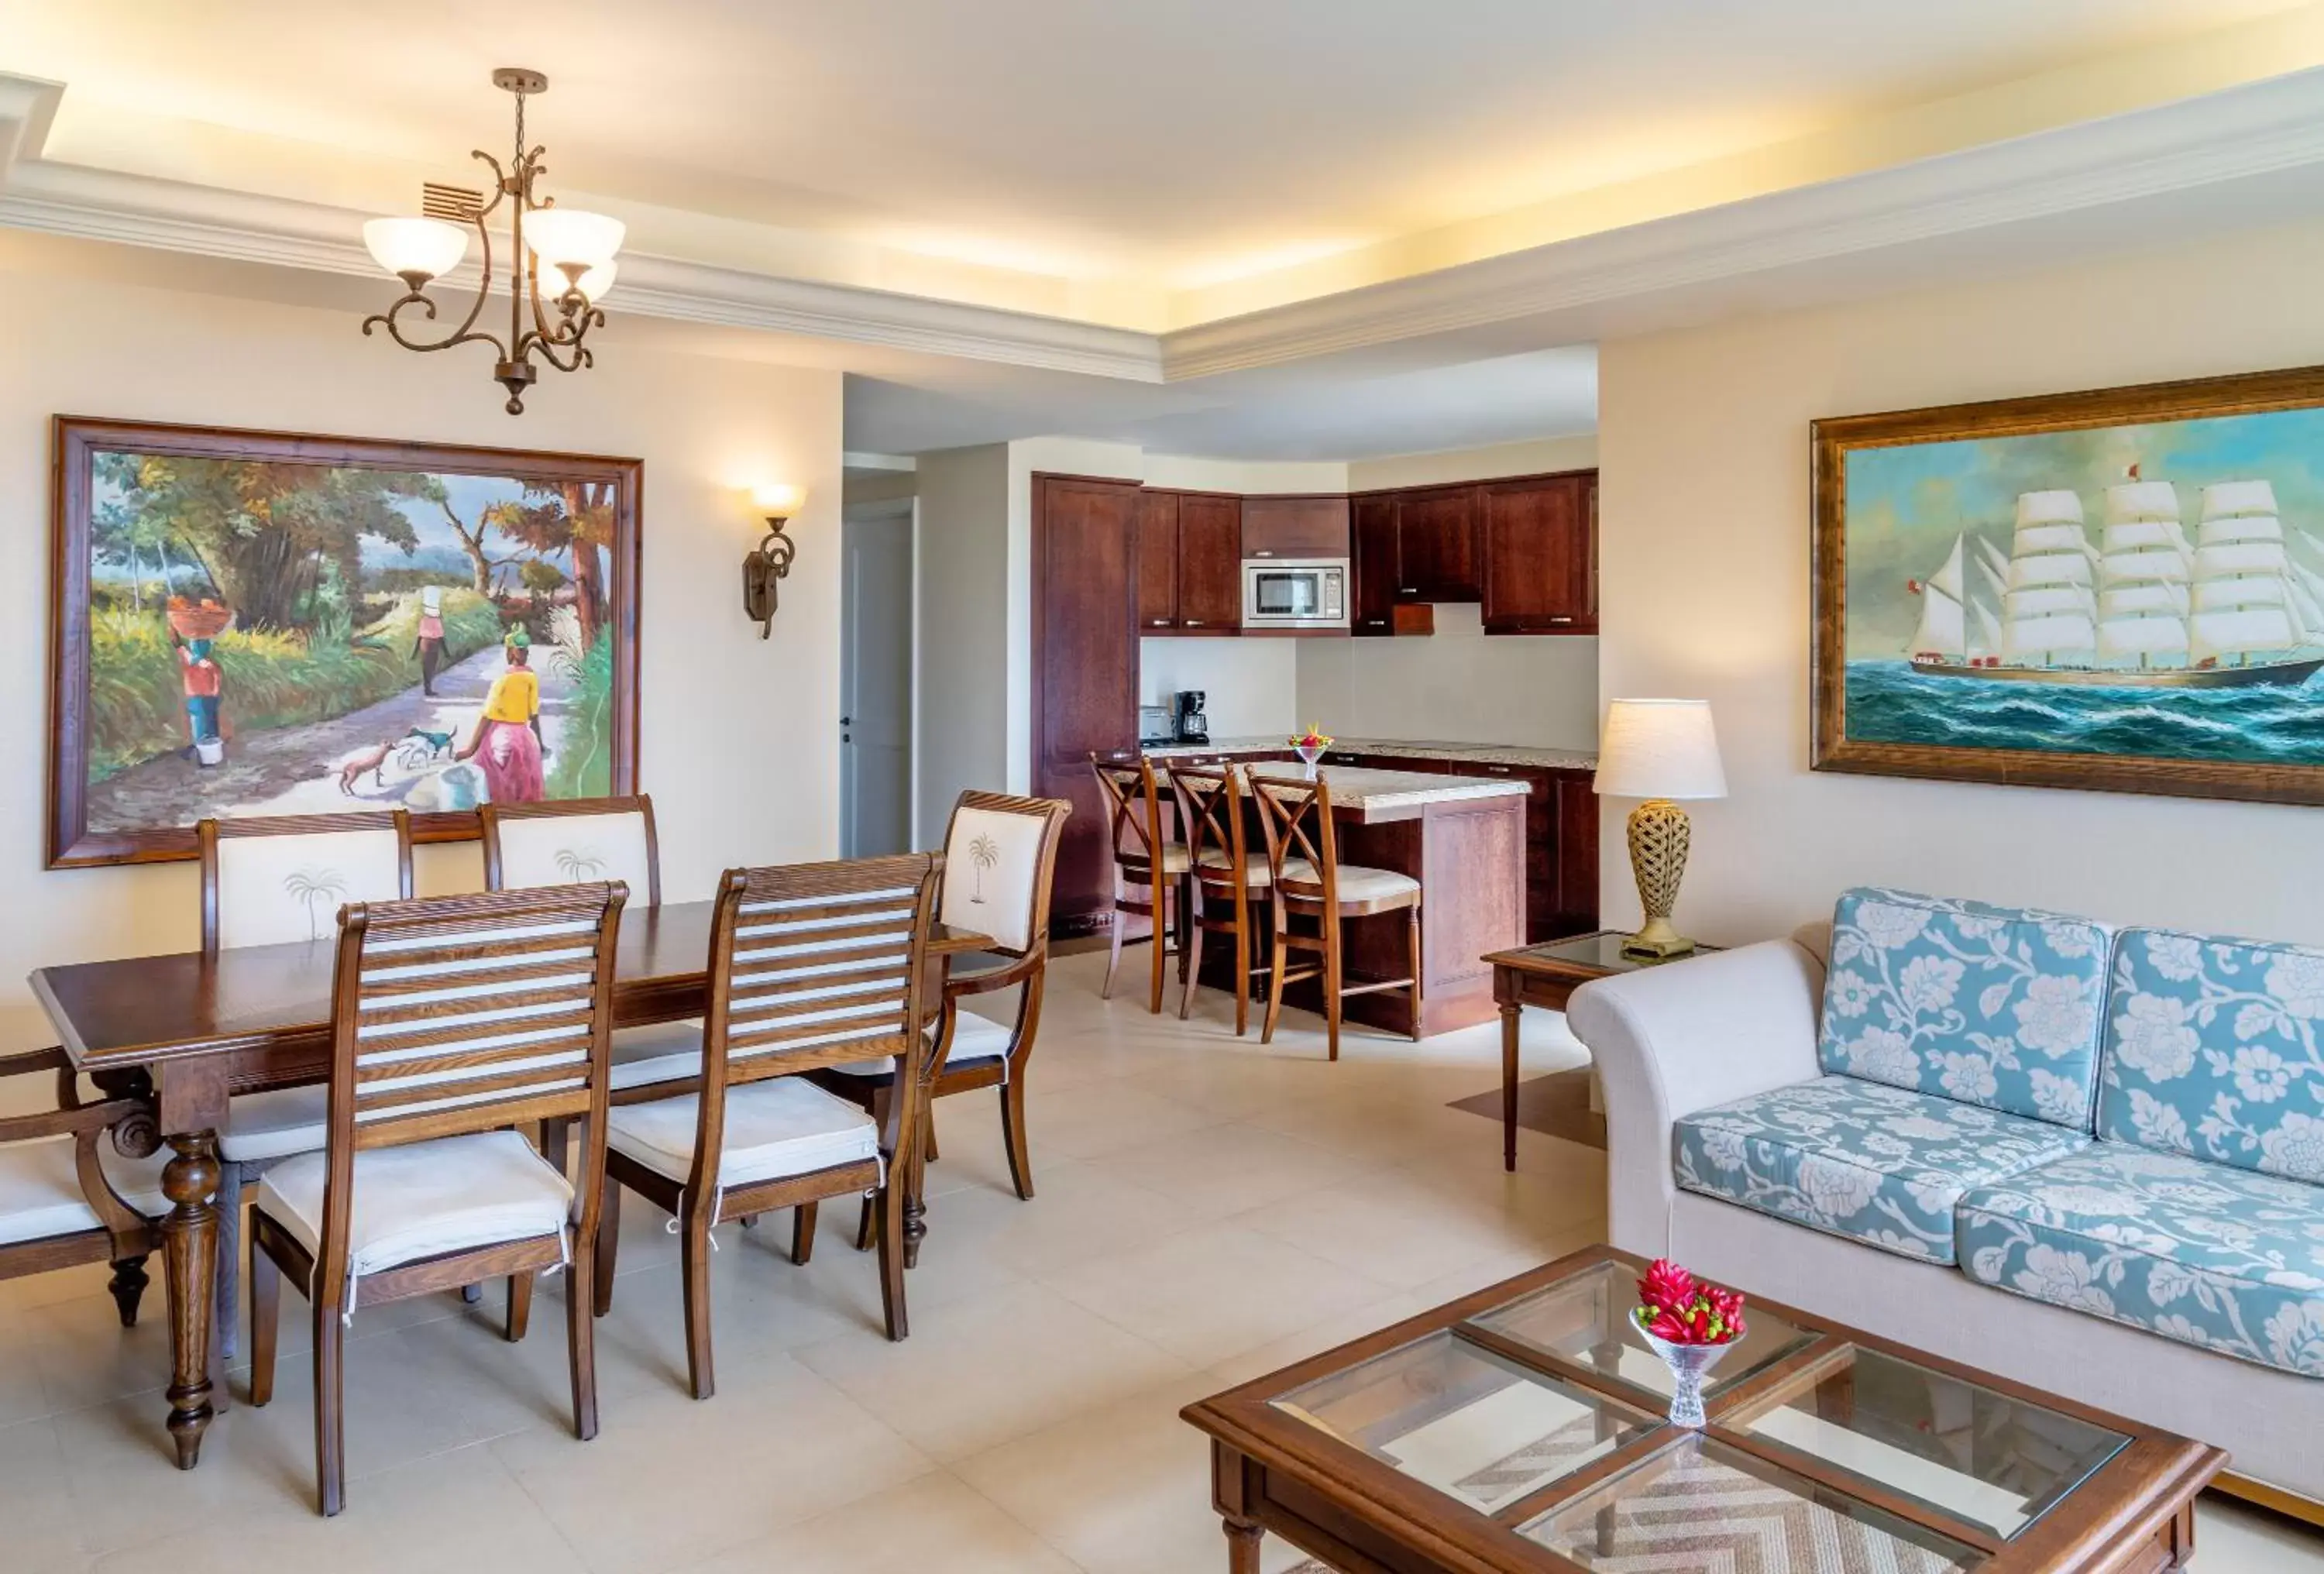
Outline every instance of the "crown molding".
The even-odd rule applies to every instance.
[[[625,252],[613,310],[675,320],[757,329],[1145,382],[1162,381],[1159,345],[1153,335],[962,303],[711,266],[663,256]],[[33,159],[0,170],[0,226],[258,264],[377,279],[381,272],[358,238],[365,212]],[[451,290],[474,289],[479,271],[472,261],[444,279]]]
[[[1680,292],[1725,281],[2181,192],[2324,164],[2324,70],[2309,70],[2227,91],[1555,243],[1424,274],[1172,331],[1162,341],[1168,382],[1279,364],[1391,342]]]
[[[1707,310],[1725,281],[1813,275],[1816,266],[1944,237],[1990,236],[2041,220],[2153,201],[2288,171],[2324,171],[2324,70],[2313,69],[2227,90],[1552,244],[1158,335],[956,302],[626,253],[614,310],[1147,383],[1182,382],[1505,324],[1526,323],[1539,345],[1597,337],[1610,306],[1637,308],[1637,319]],[[0,225],[203,256],[376,280],[379,272],[359,242],[362,211],[45,161],[38,155],[61,87],[0,74]],[[474,287],[471,264],[445,281],[452,288]]]

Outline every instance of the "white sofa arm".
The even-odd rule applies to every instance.
[[[1566,1011],[1571,1030],[1591,1051],[1601,1085],[1609,1146],[1609,1229],[1612,1245],[1644,1256],[1666,1255],[1674,1186],[1671,1146],[1673,1124],[1685,1114],[1818,1076],[1817,1025],[1825,970],[1814,957],[1792,941],[1781,939],[1593,980],[1575,991]]]

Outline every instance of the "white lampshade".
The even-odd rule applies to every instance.
[[[1618,699],[1611,702],[1604,726],[1594,787],[1600,796],[1633,798],[1704,799],[1724,797],[1727,788],[1709,702],[1681,699]]]
[[[364,241],[374,258],[387,271],[399,275],[412,274],[432,279],[447,274],[466,258],[470,233],[463,226],[433,218],[401,216],[369,219],[363,227]]]
[[[768,483],[755,487],[752,493],[754,502],[763,514],[771,517],[788,519],[796,516],[804,501],[804,491],[798,486],[786,483]]]
[[[586,271],[610,264],[625,237],[625,225],[615,218],[583,211],[553,207],[531,211],[523,216],[526,245],[543,263],[552,267],[575,266]]]
[[[618,262],[608,262],[586,270],[574,285],[591,305],[597,304],[614,284],[618,272]]]

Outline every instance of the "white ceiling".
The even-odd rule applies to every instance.
[[[428,162],[505,141],[505,102],[486,85],[492,67],[522,63],[549,72],[554,86],[533,112],[562,182],[595,192],[1044,273],[1199,284],[1781,142],[1885,108],[2287,8],[2298,0],[243,0],[200,5],[151,0],[0,0],[0,69],[69,83],[64,124],[110,107]]]

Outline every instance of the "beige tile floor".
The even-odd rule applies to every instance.
[[[1525,1133],[1518,1175],[1503,1174],[1495,1124],[1443,1106],[1498,1083],[1498,1030],[1489,1026],[1415,1046],[1355,1031],[1328,1065],[1314,1020],[1292,1015],[1273,1047],[1234,1039],[1222,1003],[1204,998],[1190,1024],[1096,996],[1102,955],[1059,962],[1030,1095],[1039,1199],[1025,1205],[1009,1192],[991,1097],[953,1100],[941,1111],[944,1161],[931,1170],[931,1238],[911,1284],[914,1337],[897,1347],[881,1338],[872,1263],[849,1248],[853,1221],[828,1209],[815,1261],[802,1271],[781,1258],[787,1220],[749,1235],[724,1228],[714,1268],[719,1394],[705,1404],[686,1397],[674,1245],[649,1208],[630,1208],[614,1311],[598,1328],[604,1431],[586,1446],[567,1431],[560,1291],[551,1280],[526,1344],[509,1347],[494,1332],[495,1293],[475,1312],[447,1297],[363,1313],[349,1348],[349,1508],[334,1522],[315,1516],[304,1309],[289,1301],[278,1400],[263,1413],[240,1404],[214,1425],[198,1472],[171,1469],[160,1422],[167,1355],[158,1289],[139,1330],[119,1331],[96,1272],[0,1284],[0,1571],[143,1570],[164,1560],[176,1574],[441,1569],[899,1574],[1213,1574],[1226,1560],[1208,1500],[1205,1445],[1175,1413],[1185,1403],[1582,1246],[1602,1233],[1602,1155]],[[2324,1539],[2207,1500],[2200,1531],[2203,1574],[2324,1574]],[[1527,1016],[1528,1069],[1548,1071],[1582,1059],[1553,1016]],[[1270,1572],[1302,1560],[1270,1542]]]

